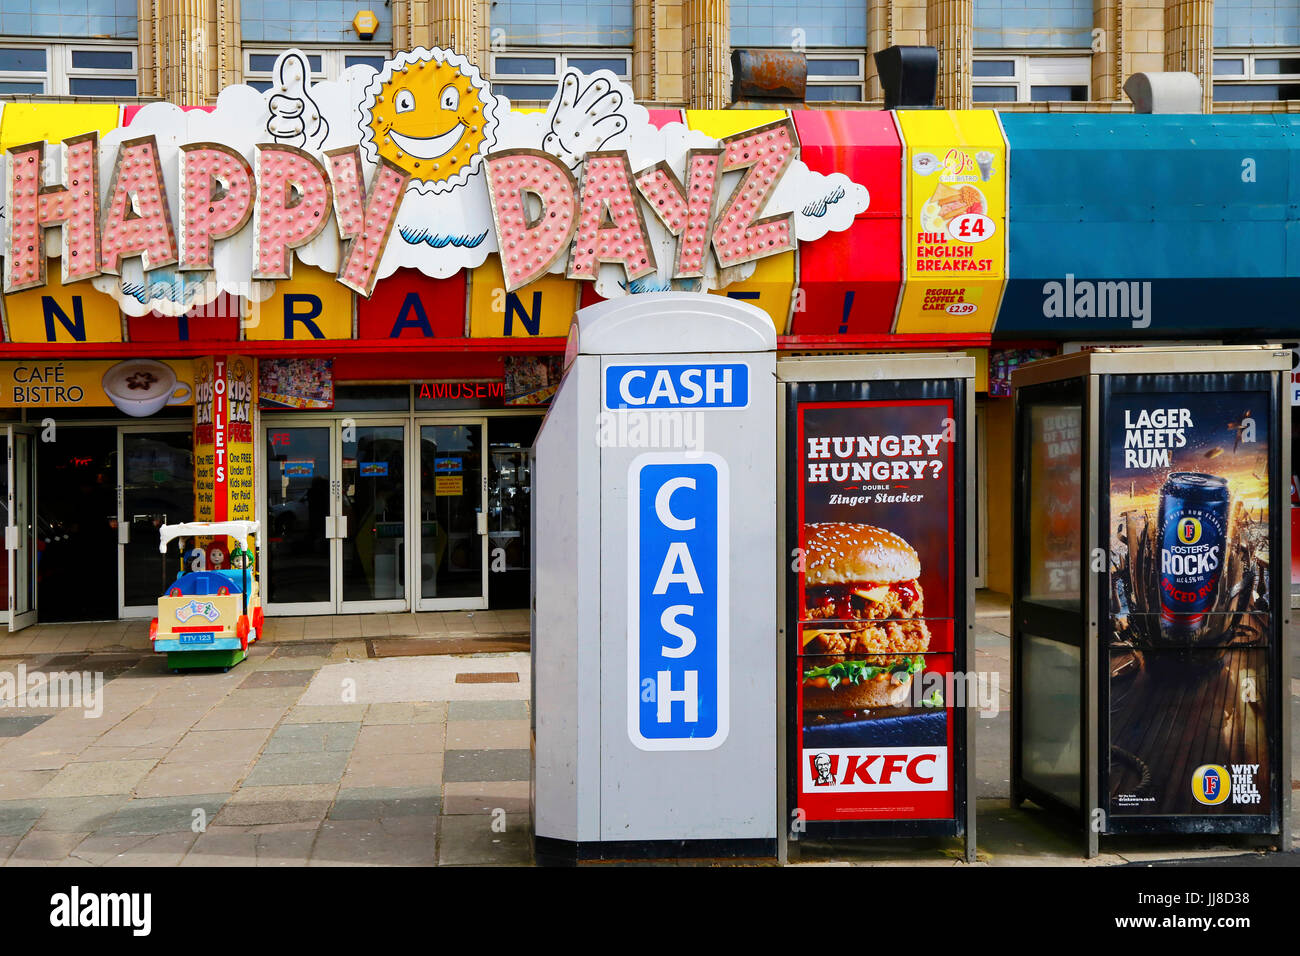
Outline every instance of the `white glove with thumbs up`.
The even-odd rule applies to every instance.
[[[273,71],[274,83],[267,93],[267,104],[270,114],[265,129],[277,143],[305,148],[319,148],[328,136],[329,127],[320,109],[309,93],[310,70],[305,55],[296,49],[281,54]]]

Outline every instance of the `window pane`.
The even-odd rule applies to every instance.
[[[44,93],[44,84],[38,81],[32,82],[26,82],[6,80],[0,80],[0,94],[40,94]]]
[[[859,77],[861,73],[861,61],[854,59],[836,59],[808,58],[808,76],[840,76]]]
[[[386,58],[382,56],[358,55],[345,55],[345,68],[361,65],[372,66],[377,72],[382,68]]]
[[[512,100],[537,100],[548,101],[554,96],[556,89],[556,84],[522,84],[498,83],[493,86],[495,91],[502,93]]]
[[[1011,77],[1015,75],[1015,60],[974,60],[973,65],[973,77]]]
[[[502,39],[506,48],[521,47],[632,47],[633,41],[634,0],[508,0],[492,4],[491,25],[494,35],[499,30],[503,31]],[[865,5],[862,17],[865,24]]]
[[[1030,99],[1035,102],[1056,101],[1087,101],[1087,88],[1083,86],[1048,85],[1044,86],[1034,85],[1031,89]]]
[[[133,55],[130,51],[110,50],[73,50],[71,54],[73,68],[80,69],[131,70],[134,68]]]
[[[857,102],[862,100],[862,90],[861,85],[809,84],[806,89],[806,102],[841,101]]]
[[[974,102],[1016,102],[1018,88],[1014,86],[993,86],[975,85],[972,89],[972,98]]]
[[[248,57],[249,65],[249,71],[259,73],[271,73],[280,54],[276,53],[250,53]],[[307,54],[310,67],[313,74],[323,74],[323,60],[321,54]]]
[[[267,73],[271,72],[278,57],[276,54],[253,54],[248,55],[249,71]]]
[[[1300,73],[1300,58],[1255,58],[1255,75],[1290,75]]]
[[[508,57],[502,56],[495,59],[495,72],[497,76],[514,75],[541,75],[554,76],[558,72],[555,59],[548,57],[537,58],[529,57]]]
[[[2,48],[0,52],[0,70],[8,72],[44,72],[46,68],[46,51],[42,49]]]
[[[245,84],[261,92],[265,92],[271,88],[271,82],[267,80],[245,80]]]
[[[1300,84],[1215,84],[1213,91],[1213,100],[1218,101],[1264,101],[1300,99]]]
[[[857,0],[801,0],[797,3],[775,3],[770,0],[731,0],[729,7],[731,44],[737,48],[773,48],[790,49],[794,41],[800,40],[809,47],[862,48],[867,47],[867,4]]]
[[[623,77],[628,75],[628,61],[623,58],[567,57],[567,64],[585,73],[590,73],[600,70],[607,70],[618,76]]]
[[[72,95],[89,96],[135,96],[137,92],[137,84],[135,79],[112,79],[96,77],[70,77],[69,82],[69,90]]]
[[[1216,59],[1214,62],[1214,67],[1213,71],[1215,76],[1240,76],[1244,75],[1244,60],[1240,59]]]

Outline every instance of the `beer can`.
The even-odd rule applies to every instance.
[[[1159,511],[1160,564],[1159,568],[1160,626],[1162,638],[1171,642],[1197,639],[1209,625],[1226,556],[1229,497],[1228,481],[1223,477],[1195,472],[1170,473],[1161,489]]]

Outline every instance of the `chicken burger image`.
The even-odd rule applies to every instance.
[[[920,562],[916,551],[898,535],[873,525],[846,522],[811,523],[804,526],[805,572],[805,604],[801,637],[804,652],[803,701],[804,711],[849,711],[902,705],[909,697],[913,676],[922,670],[931,635],[923,619],[925,599],[919,582]]]

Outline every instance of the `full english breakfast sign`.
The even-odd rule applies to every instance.
[[[5,154],[5,293],[45,286],[51,257],[58,255],[63,283],[87,281],[114,297],[127,315],[182,314],[225,293],[261,301],[292,274],[295,260],[331,273],[345,286],[368,298],[378,280],[404,267],[441,279],[500,254],[507,292],[552,273],[593,282],[600,296],[674,289],[709,290],[749,277],[757,261],[849,227],[870,202],[867,189],[841,173],[818,174],[801,162],[795,126],[788,118],[718,140],[674,122],[659,128],[614,74],[566,72],[545,112],[517,113],[466,58],[451,50],[421,48],[396,54],[381,69],[353,66],[334,81],[312,84],[305,54],[291,49],[278,58],[269,90],[230,86],[210,112],[154,103],[139,110],[127,127],[10,147]]]

